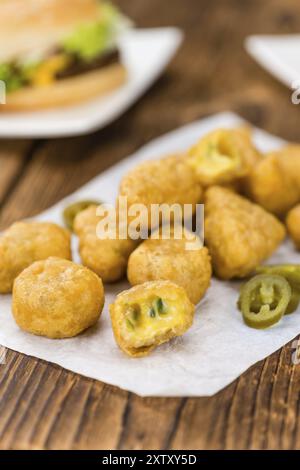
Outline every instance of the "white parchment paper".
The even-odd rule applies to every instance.
[[[211,396],[230,383],[253,364],[270,354],[298,335],[300,331],[300,312],[287,316],[273,328],[263,331],[251,329],[244,325],[241,316],[236,307],[238,283],[213,280],[211,287],[198,307],[193,327],[184,335],[158,348],[147,358],[133,359],[126,357],[118,348],[114,340],[109,319],[108,307],[117,293],[128,287],[127,282],[106,286],[106,304],[98,325],[75,338],[62,340],[52,340],[24,333],[16,325],[11,314],[11,296],[0,296],[0,344],[20,352],[50,361],[78,373],[115,385],[143,396]],[[115,200],[120,179],[125,172],[139,161],[159,157],[165,153],[183,150],[195,142],[202,134],[219,127],[232,127],[242,122],[238,117],[230,113],[223,113],[204,120],[193,123],[152,142],[138,152],[93,180],[71,196],[39,216],[39,219],[61,223],[61,211],[69,202],[78,198],[95,198],[110,202]],[[300,257],[294,250],[290,242],[286,242],[269,262],[289,262],[300,263]],[[283,141],[256,129],[255,141],[259,148],[265,151],[277,148],[282,145]],[[74,259],[78,260],[76,252],[76,240],[74,240]]]

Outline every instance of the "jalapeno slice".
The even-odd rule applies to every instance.
[[[255,271],[259,274],[272,274],[278,275],[283,277],[287,280],[291,287],[292,291],[291,299],[285,314],[293,313],[298,308],[300,301],[300,265],[286,264],[281,264],[279,265],[267,265],[258,267]]]
[[[125,313],[125,317],[126,325],[128,329],[133,331],[137,325],[139,321],[141,314],[141,310],[139,305],[138,304],[134,304],[128,306]]]
[[[159,297],[153,301],[151,306],[149,309],[149,316],[153,318],[158,317],[167,313],[168,312],[168,308],[166,304],[163,300],[163,299]]]
[[[67,227],[70,231],[73,231],[73,226],[76,215],[80,212],[86,209],[90,206],[93,205],[97,205],[97,206],[101,204],[101,202],[92,200],[85,200],[81,201],[78,201],[66,207],[63,212],[63,216],[64,222]]]
[[[287,280],[281,276],[275,275],[260,274],[249,280],[241,289],[238,305],[243,315],[243,319],[247,325],[253,328],[260,329],[268,328],[278,322],[285,313],[291,299],[291,288]]]

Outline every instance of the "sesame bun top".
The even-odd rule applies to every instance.
[[[66,36],[71,33],[78,26],[83,23],[90,22],[100,17],[101,13],[101,4],[99,0],[0,0],[0,63],[16,59],[34,55],[41,55],[58,44]]]

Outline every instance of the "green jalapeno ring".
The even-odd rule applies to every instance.
[[[260,274],[251,279],[242,287],[239,300],[238,305],[243,315],[243,319],[247,325],[253,328],[261,329],[269,327],[273,325],[279,321],[285,313],[291,299],[291,288],[288,282],[283,276]]]
[[[300,292],[297,292],[292,289],[292,292],[291,299],[288,306],[286,311],[285,314],[288,315],[295,312],[298,308],[300,303]]]
[[[295,312],[299,306],[300,300],[300,265],[286,264],[281,264],[279,265],[266,265],[260,266],[255,270],[259,274],[273,274],[281,276],[285,278],[289,283],[292,289],[292,294],[291,299],[285,314],[289,314]]]
[[[100,206],[101,202],[93,200],[85,200],[81,201],[78,201],[71,204],[65,208],[63,212],[63,216],[64,222],[67,228],[71,231],[73,231],[73,226],[75,218],[79,212],[80,212],[86,209],[91,205],[95,205]]]

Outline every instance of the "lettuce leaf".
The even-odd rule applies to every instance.
[[[81,25],[68,37],[64,41],[62,45],[63,49],[67,52],[79,56],[82,60],[91,61],[98,56],[115,45],[117,36],[119,32],[127,23],[127,21],[123,15],[121,15],[117,9],[108,3],[103,5],[101,9],[101,19],[92,23],[88,23]]]
[[[18,90],[20,88],[22,88],[25,82],[25,79],[20,72],[20,70],[15,69],[13,65],[11,64],[0,64],[0,80],[2,80],[5,84],[7,93]]]

